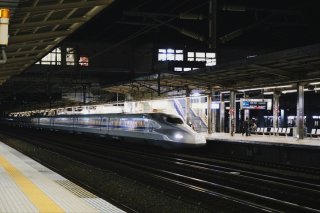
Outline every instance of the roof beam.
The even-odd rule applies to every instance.
[[[83,1],[76,3],[55,4],[49,5],[38,6],[38,5],[35,7],[24,7],[16,11],[16,14],[32,12],[43,12],[55,10],[61,10],[79,8],[85,8],[99,6],[108,5],[114,1],[112,0],[92,0],[84,2]]]
[[[31,57],[24,57],[12,58],[8,58],[8,60],[6,64],[6,65],[19,62],[19,63],[24,62],[33,62],[35,58],[34,56],[29,56]]]
[[[267,67],[268,66],[263,66],[256,64],[251,64],[248,66],[256,68],[261,69],[260,72],[264,72],[267,73],[283,78],[290,79],[290,77],[287,76],[291,74],[290,72],[275,68]],[[282,75],[276,72],[280,72],[279,71],[286,74],[287,75]]]
[[[42,53],[43,51],[43,49],[39,49],[37,50],[31,50],[16,52],[7,52],[7,56],[9,57],[21,55],[28,55],[33,54],[31,55]]]
[[[9,42],[9,44],[6,48],[7,51],[18,50],[16,49],[22,48],[26,49],[29,48],[45,46],[49,46],[50,44],[54,45],[52,41],[45,41],[47,42],[39,41],[41,42],[33,43],[35,42],[23,43],[25,42],[10,44]]]
[[[23,29],[27,29],[31,28],[38,27],[52,26],[60,24],[66,24],[83,23],[85,22],[89,19],[85,17],[81,17],[79,18],[74,18],[62,20],[58,20],[42,21],[34,22],[22,23],[12,24],[12,26],[10,26],[10,30],[15,30],[19,29],[19,30]]]
[[[46,39],[53,39],[55,40],[56,38],[68,36],[66,35],[71,34],[67,31],[57,31],[55,32],[50,32],[42,33],[32,34],[22,35],[14,36],[10,38],[9,37],[9,42],[14,43],[19,43],[31,41],[34,41]]]
[[[13,75],[18,74],[23,70],[21,69],[14,69],[10,71],[1,71],[0,73],[0,77],[4,78],[4,77],[8,78],[12,76]]]

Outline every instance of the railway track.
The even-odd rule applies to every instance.
[[[303,179],[281,175],[270,174],[270,172],[266,172],[240,168],[231,163],[215,163],[215,159],[202,158],[184,153],[178,153],[168,152],[163,150],[159,151],[151,147],[139,146],[133,146],[126,144],[107,143],[101,139],[95,139],[88,137],[79,137],[68,135],[61,136],[55,133],[37,134],[32,131],[25,131],[21,139],[33,144],[68,156],[88,164],[93,164],[98,167],[114,171],[122,175],[142,182],[146,184],[178,197],[188,202],[196,203],[209,211],[248,212],[320,212],[320,185],[314,181],[307,181]]]

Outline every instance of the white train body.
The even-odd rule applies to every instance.
[[[206,142],[205,137],[199,134],[186,124],[178,116],[162,113],[125,114],[120,113],[118,114],[84,115],[65,115],[41,117],[8,118],[6,122],[16,125],[28,127],[76,132],[83,133],[91,133],[128,141],[136,141],[149,143],[166,148],[174,148],[205,146]]]

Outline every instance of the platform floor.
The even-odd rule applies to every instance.
[[[61,213],[65,212],[72,213],[97,213],[101,212],[110,213],[122,213],[123,211],[84,189],[66,179],[60,175],[47,168],[30,158],[1,142],[0,143],[0,213]]]
[[[281,144],[294,145],[298,145],[319,146],[320,149],[320,138],[312,138],[308,137],[301,140],[291,136],[264,135],[260,135],[252,134],[250,136],[246,136],[241,134],[236,134],[233,136],[230,135],[230,133],[211,133],[213,134],[202,133],[206,138],[208,140],[226,141],[237,142],[244,142],[265,143],[272,143]]]

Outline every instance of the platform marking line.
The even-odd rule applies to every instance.
[[[41,213],[65,213],[65,211],[42,191],[31,181],[26,177],[8,161],[4,158],[5,157],[0,156],[0,166],[1,166],[6,170],[9,175],[19,187],[28,198],[35,206],[39,211]]]

